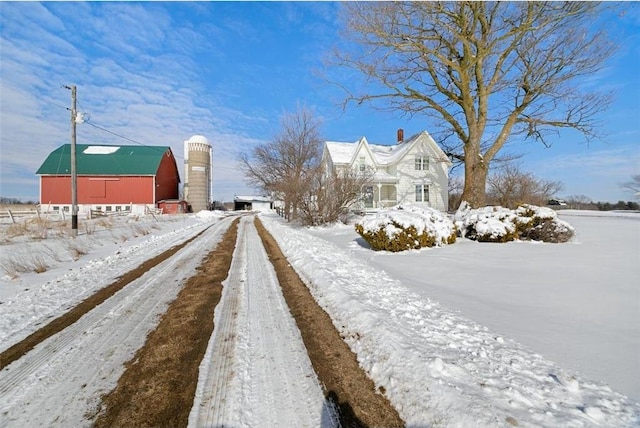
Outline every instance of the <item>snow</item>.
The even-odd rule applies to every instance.
[[[411,226],[413,226],[417,235],[426,234],[433,237],[437,246],[446,244],[448,239],[453,235],[455,231],[453,222],[441,212],[429,207],[422,207],[411,205],[400,205],[390,209],[381,211],[371,216],[368,216],[356,223],[363,227],[363,233],[374,234],[380,230],[384,230],[387,237],[392,238]]]
[[[224,283],[222,301],[216,308],[214,319],[215,329],[200,367],[199,381],[188,426],[310,427],[324,427],[337,426],[335,411],[325,399],[294,320],[289,311],[277,281],[277,277],[250,217],[243,217],[240,223],[238,240],[228,278]]]
[[[20,427],[33,426],[90,426],[90,421],[85,419],[87,414],[95,414],[101,396],[114,388],[120,375],[124,372],[124,365],[144,343],[149,332],[153,330],[170,302],[175,299],[183,283],[194,273],[210,247],[221,240],[231,220],[227,220],[208,228],[194,243],[178,251],[175,256],[154,267],[66,329],[44,341],[23,357],[3,369],[0,378],[0,425]]]
[[[564,210],[558,214],[575,228],[576,236],[565,245],[517,241],[505,244],[480,243],[464,239],[443,247],[395,253],[370,251],[351,225],[311,228],[296,228],[269,214],[260,216],[321,306],[326,310],[374,382],[382,387],[408,426],[530,426],[541,427],[640,426],[640,291],[636,284],[639,271],[640,237],[640,214],[587,212]],[[127,287],[119,292],[123,298],[105,302],[105,311],[96,324],[81,325],[88,338],[71,340],[71,333],[61,332],[0,372],[0,426],[13,426],[63,424],[81,426],[89,424],[82,416],[93,412],[99,395],[115,385],[124,361],[133,354],[180,283],[192,273],[204,246],[216,241],[230,220],[219,213],[204,212],[192,215],[124,218],[73,239],[53,236],[37,240],[2,235],[0,262],[31,254],[42,255],[50,266],[44,273],[21,273],[0,277],[0,352],[139,263],[204,231],[182,258],[157,266],[175,276],[137,328],[132,326],[126,341],[115,335],[104,346],[112,323],[151,296],[126,297]],[[283,369],[297,380],[307,370],[296,333],[286,316],[271,273],[253,229],[244,220],[241,246],[225,286],[224,303],[246,275],[262,286],[242,289],[238,299],[240,328],[235,356],[227,361],[238,377],[225,385],[231,395],[239,393],[247,406],[233,426],[249,426],[259,417],[278,419],[272,400],[245,393],[258,390],[264,381],[276,388]],[[300,407],[315,409],[305,416],[305,409],[285,408],[299,416],[298,426],[330,426],[333,422],[312,378],[305,377],[300,393]],[[205,404],[207,370],[213,363],[213,347],[204,358],[196,402]],[[277,348],[280,362],[256,358],[266,348]],[[222,334],[223,304],[217,308],[214,335]],[[68,243],[83,247],[88,252],[74,261]],[[268,308],[277,317],[270,321],[260,308]],[[148,279],[154,282],[160,273],[149,271]],[[283,339],[291,349],[281,350]]]
[[[110,154],[114,153],[120,149],[120,147],[118,146],[89,146],[82,152],[85,154]]]
[[[563,211],[561,216],[573,223],[578,235],[568,244],[517,242],[506,244],[483,244],[462,239],[450,246],[399,253],[372,252],[350,226],[296,230],[270,218],[264,220],[296,270],[308,283],[316,299],[329,314],[376,383],[381,385],[408,425],[423,425],[438,422],[444,426],[503,426],[508,418],[514,418],[520,426],[634,426],[640,423],[639,388],[640,322],[639,292],[633,278],[637,278],[640,235],[640,217],[637,213],[625,216],[572,217],[572,212]]]

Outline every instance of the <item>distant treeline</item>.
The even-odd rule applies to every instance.
[[[601,211],[620,210],[640,210],[640,204],[636,202],[631,201],[625,202],[621,200],[616,203],[612,204],[608,202],[599,202],[595,203],[596,208]]]
[[[18,198],[6,197],[4,197],[0,196],[0,204],[8,205],[17,204],[38,204],[38,202],[37,201],[27,200],[22,200]]]

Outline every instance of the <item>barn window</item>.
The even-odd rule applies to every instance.
[[[111,212],[112,210],[112,206],[106,206],[106,210],[107,212]]]
[[[63,211],[68,212],[69,212],[69,206],[64,206],[63,209]]]
[[[59,211],[60,206],[59,208],[59,206],[54,206],[52,207],[53,211]]]
[[[116,206],[115,209],[116,207],[116,212],[118,212],[122,211],[122,207],[120,206]]]

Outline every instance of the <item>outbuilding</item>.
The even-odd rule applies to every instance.
[[[175,158],[170,148],[166,146],[94,145],[76,144],[77,201],[79,212],[86,213],[90,210],[111,211],[127,211],[143,213],[147,210],[157,208],[159,200],[178,200],[180,178]],[[36,173],[40,178],[40,204],[51,210],[71,211],[71,144],[64,144],[51,152]]]
[[[262,196],[234,196],[234,210],[264,211],[268,211],[272,209],[272,202],[271,198]]]

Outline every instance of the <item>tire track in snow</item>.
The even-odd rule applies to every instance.
[[[253,223],[253,217],[242,217],[236,248],[228,279],[224,283],[223,297],[214,314],[216,326],[200,370],[200,377],[192,410],[189,419],[189,426],[286,426],[307,427],[332,426],[336,418],[331,413],[308,357],[299,332],[284,300],[274,269],[269,260]]]
[[[26,355],[5,368],[0,374],[0,426],[87,426],[92,423],[87,419],[94,412],[101,394],[113,388],[124,369],[123,365],[145,341],[147,333],[152,330],[170,301],[175,298],[185,279],[191,275],[209,249],[221,239],[232,220],[228,218],[215,224],[202,235],[170,258],[131,283],[66,329],[43,342]]]

